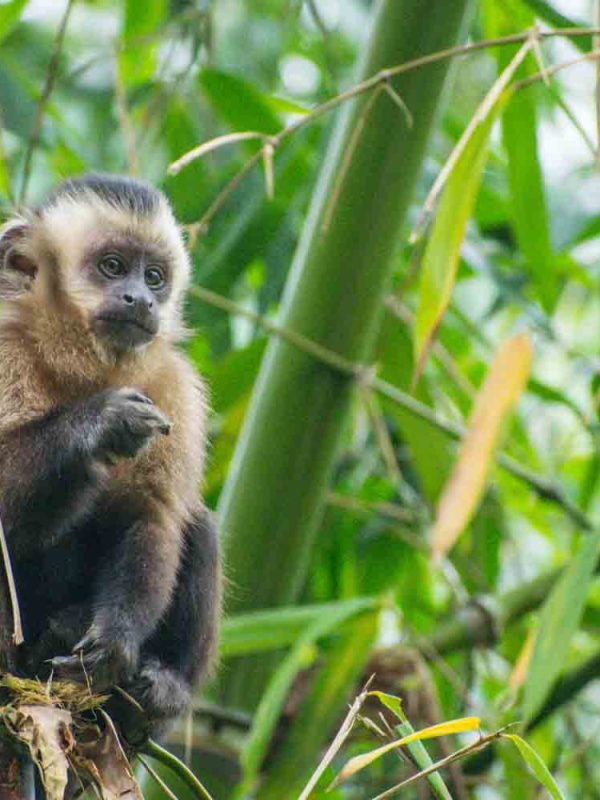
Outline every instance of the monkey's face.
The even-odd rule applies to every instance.
[[[143,348],[157,338],[173,341],[182,336],[181,312],[182,298],[189,278],[190,264],[179,230],[164,196],[145,185],[124,179],[91,175],[78,181],[68,182],[38,210],[11,222],[0,231],[0,298],[30,309],[30,318],[45,314],[74,331],[81,330],[82,345],[90,333],[105,352],[115,355]]]
[[[161,314],[171,294],[171,272],[168,255],[157,246],[146,243],[135,237],[114,234],[86,253],[83,265],[84,279],[89,281],[94,290],[92,295],[97,298],[97,304],[92,313],[91,326],[96,336],[109,346],[122,351],[132,350],[149,343],[159,332],[161,324]]]

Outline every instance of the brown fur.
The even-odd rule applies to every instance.
[[[128,508],[139,509],[145,524],[131,536],[144,538],[134,543],[144,561],[143,577],[166,610],[176,584],[181,563],[183,531],[199,507],[198,493],[204,464],[206,417],[206,393],[202,380],[175,344],[182,338],[181,305],[189,274],[189,263],[179,231],[164,197],[152,216],[125,212],[92,194],[76,200],[68,196],[21,219],[12,220],[0,233],[0,438],[57,408],[74,405],[109,388],[132,387],[148,397],[172,424],[169,436],[158,435],[133,458],[119,460],[111,465],[102,465],[104,493]],[[88,280],[81,266],[90,245],[100,237],[110,242],[112,236],[124,236],[162,248],[169,258],[172,286],[171,293],[160,310],[160,330],[150,343],[126,352],[118,352],[96,336],[91,324],[102,298],[102,291]],[[35,275],[25,280],[19,269],[12,271],[2,251],[2,240],[17,252],[27,265],[35,265]],[[218,573],[210,590],[215,620],[219,609]],[[214,650],[214,619],[205,647]],[[2,468],[10,471],[10,452]]]

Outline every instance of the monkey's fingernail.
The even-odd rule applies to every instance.
[[[172,427],[172,423],[168,422],[166,422],[161,425],[159,429],[162,434],[165,435],[169,435]]]

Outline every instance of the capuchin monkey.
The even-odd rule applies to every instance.
[[[182,338],[181,306],[190,271],[189,259],[166,197],[148,184],[121,177],[92,174],[63,182],[38,208],[8,222],[0,231],[0,514],[12,562],[26,641],[17,649],[18,669],[23,675],[90,681],[95,692],[118,685],[145,710],[130,715],[123,693],[114,692],[112,710],[127,740],[158,734],[190,703],[192,690],[209,671],[213,660],[220,607],[220,572],[217,540],[213,523],[198,494],[204,461],[206,400],[202,381],[174,344]]]

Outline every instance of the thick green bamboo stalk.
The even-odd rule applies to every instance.
[[[345,105],[331,141],[282,302],[282,323],[354,361],[368,360],[393,264],[393,258],[433,124],[448,66],[445,61],[399,76],[392,84],[414,117],[412,127],[383,86],[375,100],[372,94]],[[352,381],[281,340],[272,340],[267,350],[219,508],[225,540],[226,563],[232,586],[227,607],[232,612],[292,603],[302,583],[345,419]],[[379,0],[357,79],[361,79],[388,67],[453,45],[459,36],[469,0]],[[252,707],[265,684],[264,664],[246,661],[229,669],[223,683],[227,703]]]

